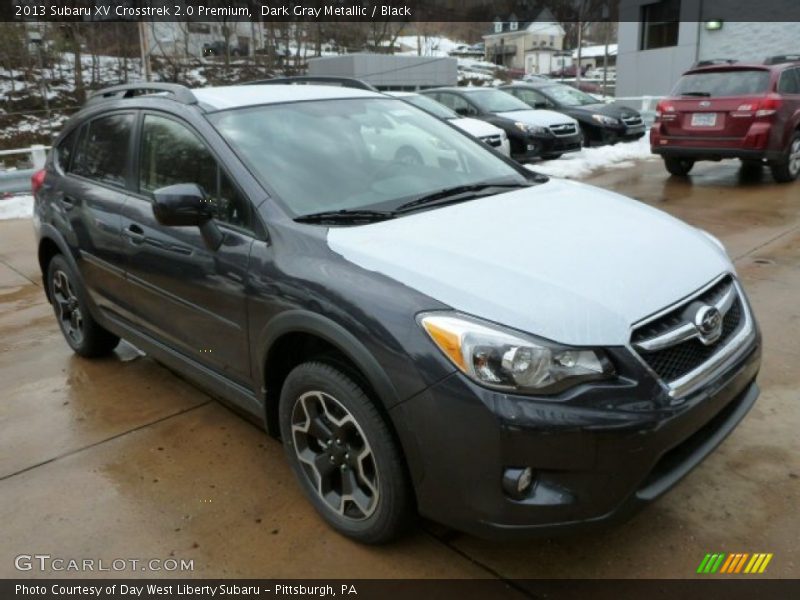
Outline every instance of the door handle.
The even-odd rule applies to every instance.
[[[123,234],[134,244],[139,244],[145,241],[145,236],[144,231],[139,225],[135,224],[131,224],[123,230]]]

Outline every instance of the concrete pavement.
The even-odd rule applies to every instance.
[[[381,577],[427,578],[691,577],[706,552],[773,552],[766,577],[798,577],[800,520],[800,304],[800,183],[776,186],[767,175],[742,178],[737,163],[699,164],[688,181],[669,178],[658,161],[648,161],[632,169],[611,170],[589,181],[642,200],[719,236],[734,258],[764,333],[765,346],[760,401],[727,441],[672,491],[624,525],[591,535],[503,544],[482,541],[425,523],[397,544],[378,548],[359,546],[328,530],[302,496],[289,471],[278,443],[126,343],[111,358],[91,362],[70,354],[42,291],[30,221],[0,221],[0,577],[38,576],[14,570],[15,555],[41,553],[67,558],[194,559],[193,577],[338,578]],[[126,571],[113,575],[159,577],[181,573]]]

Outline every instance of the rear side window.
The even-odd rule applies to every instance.
[[[221,168],[203,141],[191,130],[174,120],[152,115],[146,115],[143,123],[139,167],[139,186],[142,193],[151,194],[159,188],[182,183],[194,183],[200,186],[214,206],[217,220],[251,230],[250,202],[241,195],[230,178]]]
[[[778,86],[778,92],[788,94],[800,94],[800,69],[788,69],[781,74]]]
[[[122,188],[126,187],[128,168],[128,152],[134,120],[133,114],[121,114],[95,119],[89,123],[86,132],[82,137],[75,155],[71,171],[75,174],[95,180],[99,182]]]
[[[674,90],[672,95],[690,95],[702,97],[718,97],[762,94],[767,92],[770,80],[770,72],[766,70],[738,70],[716,71],[687,74],[680,79]]]
[[[71,161],[73,156],[76,139],[80,128],[75,128],[71,133],[66,136],[56,148],[55,157],[56,162],[60,170],[65,173],[69,171]]]

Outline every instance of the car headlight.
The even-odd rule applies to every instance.
[[[593,114],[592,119],[599,123],[603,125],[610,126],[615,126],[620,124],[620,121],[618,119],[604,115],[598,114]]]
[[[538,394],[556,393],[581,382],[606,378],[614,373],[613,365],[602,351],[592,349],[568,347],[537,338],[468,316],[454,313],[435,312],[420,315],[419,322],[435,344],[459,370],[478,383],[491,388],[519,393]]]
[[[531,124],[520,122],[515,122],[514,125],[523,132],[535,135],[545,135],[549,134],[549,130],[546,127],[533,125]]]

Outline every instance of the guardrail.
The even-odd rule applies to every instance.
[[[0,194],[27,192],[31,190],[31,184],[30,180],[33,174],[38,170],[44,167],[46,160],[49,147],[41,145],[34,145],[28,148],[20,149],[4,150],[0,151],[0,158],[7,156],[11,156],[28,155],[32,168],[26,169],[18,169],[0,170]]]

